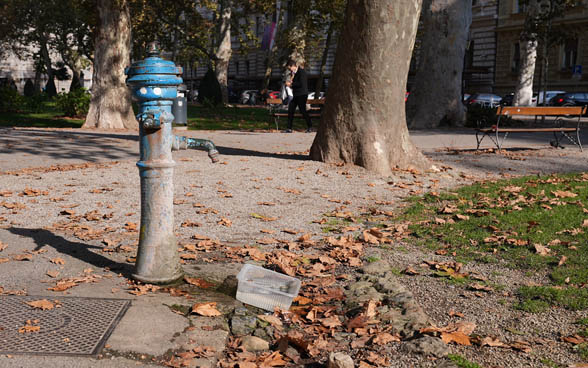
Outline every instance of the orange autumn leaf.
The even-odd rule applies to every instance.
[[[210,302],[208,303],[198,303],[193,305],[191,313],[195,313],[204,316],[218,316],[222,315],[216,308],[216,302]]]
[[[65,261],[61,258],[54,258],[50,260],[50,262],[55,264],[64,265],[65,263]]]
[[[32,307],[44,310],[50,310],[54,308],[54,304],[50,301],[46,299],[41,299],[43,300],[39,300],[28,302],[25,303]]]
[[[342,324],[338,316],[334,315],[331,316],[327,318],[324,318],[319,320],[323,326],[327,327],[328,328],[335,328],[341,326]]]
[[[184,280],[189,284],[194,285],[200,288],[207,289],[212,287],[215,286],[214,284],[202,279],[185,276],[184,275]]]
[[[470,338],[469,336],[461,332],[457,331],[458,332],[452,332],[450,333],[446,332],[442,332],[441,335],[441,339],[446,343],[454,342],[457,344],[461,345],[470,346],[471,345]]]
[[[14,260],[19,261],[31,261],[32,259],[32,255],[28,254],[21,254],[19,255],[14,255],[13,258]]]

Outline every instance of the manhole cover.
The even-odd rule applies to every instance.
[[[105,342],[130,305],[130,300],[70,297],[24,296],[0,296],[0,354],[32,354],[55,355],[93,355],[100,352]],[[47,310],[43,310],[31,307],[25,303],[45,299],[53,302],[57,300],[60,307]],[[40,327],[39,331],[19,332],[26,324]]]

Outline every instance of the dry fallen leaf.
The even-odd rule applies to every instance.
[[[223,226],[230,227],[232,226],[232,221],[226,218],[222,218],[218,221],[217,222],[218,224]]]
[[[46,299],[41,299],[43,300],[39,300],[28,302],[25,303],[32,307],[44,310],[50,310],[54,308],[54,304],[50,301]]]
[[[54,258],[50,260],[50,262],[55,264],[64,265],[65,263],[65,261],[61,258]]]
[[[215,286],[214,284],[202,279],[185,276],[184,275],[184,280],[188,283],[196,286],[203,289],[207,289],[212,287]]]
[[[274,327],[280,327],[283,325],[281,321],[278,317],[271,315],[258,315],[257,318],[269,323]]]
[[[552,250],[540,244],[533,244],[533,245],[535,249],[536,253],[542,256],[546,256]]]
[[[557,190],[559,191],[552,191],[552,194],[559,198],[572,198],[577,197],[577,194],[569,191],[561,191]]]
[[[208,303],[198,303],[193,305],[191,313],[195,313],[204,316],[218,316],[222,315],[216,308],[216,302],[210,302]]]
[[[14,255],[12,258],[17,261],[31,261],[32,259],[32,255],[30,254],[20,254],[18,255]]]
[[[40,326],[38,326],[39,320],[28,320],[25,322],[25,326],[19,328],[18,332],[21,333],[36,332],[40,331]]]
[[[58,271],[54,270],[50,270],[46,272],[47,275],[53,278],[55,278],[61,273]]]

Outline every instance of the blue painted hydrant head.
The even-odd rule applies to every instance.
[[[160,56],[160,51],[156,42],[151,42],[148,47],[146,59],[133,63],[131,67],[125,69],[125,73],[127,76],[126,84],[130,87],[134,98],[139,104],[139,113],[136,119],[141,123],[143,128],[147,130],[160,128],[162,123],[170,123],[174,120],[171,114],[171,108],[173,101],[177,96],[177,87],[183,82],[181,76],[182,72],[182,68],[177,66],[171,61],[164,60]]]

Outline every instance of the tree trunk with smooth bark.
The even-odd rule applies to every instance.
[[[395,168],[430,168],[431,164],[411,142],[406,124],[404,105],[405,86],[421,8],[421,0],[348,0],[345,23],[340,39],[332,78],[319,130],[312,145],[310,155],[312,159],[326,162],[355,164],[382,175],[390,175]]]
[[[538,46],[536,27],[537,18],[539,13],[539,5],[537,0],[530,0],[528,4],[525,20],[525,25],[520,37],[520,65],[518,73],[517,84],[514,94],[513,101],[513,106],[530,106],[532,102],[534,77],[537,55],[537,44]]]
[[[130,91],[125,84],[126,77],[124,73],[124,68],[130,65],[130,46],[131,28],[129,10],[127,0],[97,0],[97,7],[99,18],[99,23],[96,35],[92,92],[92,97],[84,128],[121,129],[128,129],[137,130],[138,126],[132,108]]]
[[[220,25],[220,38],[219,43],[215,57],[215,74],[221,88],[222,97],[222,101],[224,104],[228,103],[228,74],[229,62],[232,54],[231,35],[231,15],[232,5],[230,0],[224,0],[222,3]]]
[[[422,13],[423,25],[423,35],[420,52],[421,57],[413,86],[406,105],[407,123],[410,128],[420,129],[437,127],[443,124],[462,126],[466,121],[465,107],[462,101],[462,78],[465,54],[472,14],[472,0],[424,0]]]

